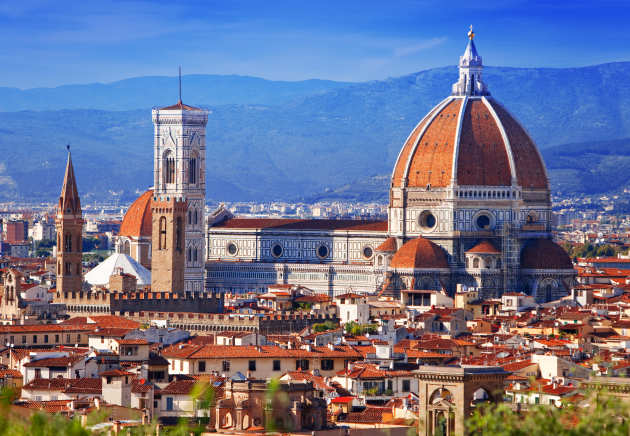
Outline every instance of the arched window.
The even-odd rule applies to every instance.
[[[176,222],[176,247],[177,251],[181,252],[182,250],[182,219],[181,217],[177,217]]]
[[[191,225],[192,223],[192,212],[190,209],[188,212],[188,224]]]
[[[192,252],[191,248],[188,248],[187,251],[187,262],[191,262],[192,259],[191,250]]]
[[[123,254],[130,255],[130,242],[127,240],[125,240],[123,244]]]
[[[167,217],[164,216],[160,217],[159,226],[159,245],[158,250],[162,250],[166,249],[166,240],[167,236],[166,223],[166,218]]]
[[[170,150],[167,150],[163,156],[163,171],[164,183],[168,184],[175,183],[175,160]]]
[[[70,233],[66,233],[65,238],[64,251],[69,252],[73,251],[72,250],[72,236]]]
[[[77,263],[76,268],[76,275],[79,276],[80,276],[82,272],[81,269],[81,263],[79,263],[81,262]]]
[[[198,223],[198,214],[196,209],[194,212],[194,224],[197,225]]]
[[[198,160],[196,156],[194,156],[189,159],[188,171],[189,169],[188,178],[188,183],[191,184],[195,184],[197,183],[198,169]]]
[[[479,258],[474,258],[473,263],[473,268],[479,268]]]
[[[193,261],[196,263],[198,260],[198,250],[196,247],[193,252],[194,256],[193,257]]]

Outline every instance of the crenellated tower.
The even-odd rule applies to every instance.
[[[70,152],[68,146],[68,153],[66,170],[56,215],[57,249],[57,291],[62,292],[76,292],[81,290],[83,281],[82,260],[82,232],[84,221],[82,217],[82,211]]]
[[[185,222],[185,236],[182,247],[184,278],[184,288],[171,290],[180,291],[200,292],[204,291],[205,242],[204,234],[205,184],[205,134],[208,112],[182,103],[181,98],[177,104],[153,110],[152,115],[154,126],[154,196],[164,201],[175,199],[186,202],[187,208],[184,216]],[[152,246],[152,275],[156,276],[155,261],[156,246],[154,241],[160,230],[154,217],[152,230],[154,242]],[[153,289],[158,292],[164,289]]]
[[[186,251],[185,247],[186,221],[187,213],[190,209],[186,200],[182,198],[155,196],[152,202],[152,262],[151,289],[155,292],[169,292],[180,293],[184,291],[185,285],[185,261]]]

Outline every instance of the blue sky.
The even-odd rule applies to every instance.
[[[131,77],[150,75],[174,75],[180,63],[185,73],[232,74],[250,75],[280,80],[298,80],[312,78],[359,81],[398,76],[428,68],[455,64],[465,45],[468,26],[474,23],[478,48],[488,65],[552,67],[581,66],[606,62],[630,60],[630,1],[602,1],[558,0],[536,1],[486,0],[450,1],[406,0],[326,0],[248,1],[244,0],[166,1],[85,0],[81,1],[9,0],[0,3],[0,63],[2,67],[0,85],[26,88],[74,83],[109,82]]]

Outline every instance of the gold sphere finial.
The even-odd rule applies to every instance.
[[[471,23],[470,27],[470,31],[469,29],[468,36],[471,41],[474,38],[475,34],[473,30],[473,26]]]

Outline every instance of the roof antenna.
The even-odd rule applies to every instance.
[[[179,66],[179,102],[181,105],[182,101],[182,92],[181,75],[181,66]]]

